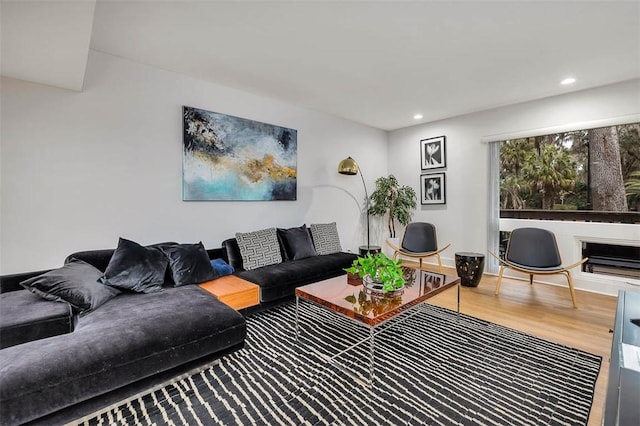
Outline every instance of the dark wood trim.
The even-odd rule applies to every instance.
[[[523,209],[519,210],[509,209],[500,209],[500,218],[525,219],[550,220],[590,222],[619,223],[636,224],[640,223],[640,212],[615,212],[597,211],[553,210],[543,210]]]

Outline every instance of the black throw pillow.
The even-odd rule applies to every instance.
[[[305,224],[301,226],[296,228],[282,229],[278,228],[278,234],[284,247],[286,258],[290,260],[295,260],[302,259],[314,256],[317,256],[311,236]]]
[[[68,302],[76,310],[80,312],[87,312],[96,308],[121,293],[118,289],[107,286],[99,282],[102,272],[93,266],[81,260],[71,259],[63,267],[45,273],[39,276],[22,281],[21,285],[35,294],[48,300]]]
[[[202,243],[202,242],[194,244],[181,244],[163,245],[161,249],[168,259],[172,277],[175,287],[191,284],[196,284],[212,280],[218,277],[210,262],[209,257]]]
[[[101,282],[112,287],[129,290],[136,292],[149,293],[161,291],[168,262],[167,258],[159,249],[151,247],[144,247],[132,241],[120,237],[118,245],[106,269],[104,274],[101,278]]]

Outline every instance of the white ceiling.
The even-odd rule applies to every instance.
[[[97,0],[89,43],[92,49],[324,112],[382,129],[389,130],[504,105],[531,100],[640,77],[640,1],[385,1],[279,1],[119,1]],[[59,24],[42,21],[46,30],[34,30],[30,37],[49,36]],[[573,75],[578,82],[571,86],[560,86],[559,81]],[[48,1],[35,3],[58,4],[62,9],[79,2]],[[16,60],[5,55],[5,31],[3,27],[3,76],[6,62]],[[417,121],[411,117],[422,112],[424,119]],[[8,43],[16,43],[15,34],[9,34]],[[73,15],[70,24],[82,19]],[[64,50],[66,45],[60,41],[58,49]]]
[[[95,0],[71,1],[64,2],[52,1],[2,1],[0,5],[0,65],[1,75],[78,91],[82,90],[89,48],[95,4]]]

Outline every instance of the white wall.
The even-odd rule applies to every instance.
[[[485,111],[394,131],[389,135],[389,173],[393,173],[402,183],[409,184],[419,191],[420,161],[419,140],[446,134],[447,152],[446,179],[447,183],[446,206],[420,206],[413,220],[432,222],[437,226],[440,243],[451,242],[453,247],[444,252],[444,262],[453,267],[455,251],[474,251],[482,253],[487,252],[488,189],[488,145],[479,141],[488,136],[611,118],[640,113],[640,79],[617,84]],[[626,235],[627,242],[640,240],[640,225],[587,224],[579,229],[561,232],[563,238],[571,241],[560,241],[564,263],[573,263],[579,255],[573,251],[576,234],[585,233],[593,236],[608,235]],[[596,283],[578,277],[576,287],[614,294],[618,287],[607,280],[600,280]]]
[[[83,91],[78,93],[3,77],[0,88],[0,273],[4,274],[59,266],[68,253],[79,250],[114,247],[120,235],[143,243],[171,240],[186,242],[202,240],[207,247],[215,247],[238,231],[247,231],[269,226],[293,227],[303,223],[337,221],[344,248],[354,250],[365,241],[365,222],[359,212],[364,197],[360,178],[337,175],[337,163],[349,154],[358,160],[371,192],[375,178],[390,173],[419,192],[420,160],[419,139],[447,135],[447,205],[419,207],[414,219],[436,223],[441,241],[453,244],[444,254],[446,264],[453,265],[454,251],[487,251],[487,145],[479,142],[487,136],[640,113],[640,84],[638,80],[491,110],[394,131],[387,133],[328,115],[91,51]],[[298,200],[294,202],[181,202],[181,110],[182,104],[298,129]],[[568,238],[562,243],[565,263],[574,259],[575,235],[613,235],[639,241],[638,226],[628,225],[587,224],[588,228],[560,232]],[[600,284],[576,279],[578,287],[613,293],[617,285]],[[381,243],[384,238],[384,223],[372,220],[372,243]]]
[[[202,240],[206,247],[219,247],[222,240],[234,236],[235,232],[254,230],[270,226],[291,227],[304,223],[337,221],[344,248],[355,250],[363,241],[364,229],[358,207],[364,196],[360,178],[341,176],[336,173],[338,161],[350,155],[357,159],[369,184],[387,171],[387,132],[309,110],[91,51],[89,57],[83,92],[78,93],[7,78],[1,80],[1,137],[0,273],[5,274],[60,266],[69,253],[80,250],[115,247],[120,236],[145,244],[163,241],[192,242]],[[181,193],[182,129],[181,112],[185,105],[298,129],[298,200],[271,202],[183,202]]]

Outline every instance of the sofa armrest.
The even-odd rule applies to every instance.
[[[230,238],[222,242],[222,249],[226,252],[226,257],[225,261],[234,268],[236,272],[244,270],[243,266],[243,262],[239,247],[236,238]]]
[[[48,270],[43,270],[19,273],[0,276],[0,293],[3,293],[20,290],[25,290],[19,283],[30,278],[41,275],[47,272],[51,271],[51,269],[46,269]]]
[[[208,249],[206,250],[210,260],[217,259],[223,259],[226,263],[227,261],[226,254],[224,250],[221,248],[215,248],[213,249]]]

